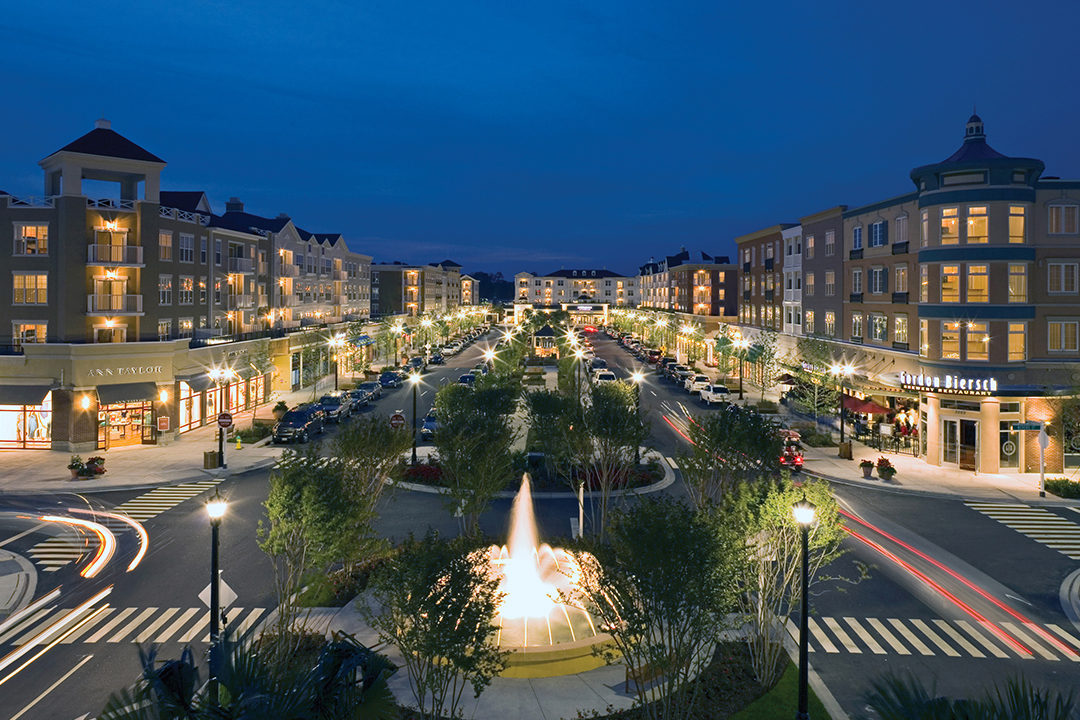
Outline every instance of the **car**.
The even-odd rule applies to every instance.
[[[664,357],[656,363],[656,368],[658,373],[663,374],[669,365],[677,364],[676,358],[668,356],[670,357]]]
[[[672,370],[670,375],[673,383],[679,386],[684,386],[686,379],[695,373],[688,367],[681,365],[676,365]]]
[[[429,358],[428,363],[434,365],[443,365],[445,361],[443,355],[439,353],[434,353]]]
[[[325,415],[319,405],[309,405],[300,407],[287,411],[273,428],[272,443],[307,443],[312,435],[323,433],[325,425]]]
[[[598,384],[617,382],[617,378],[615,374],[609,370],[604,370],[595,374],[594,381]]]
[[[357,389],[363,390],[368,393],[369,401],[380,398],[382,394],[382,384],[376,381],[366,381],[358,385]]]
[[[395,371],[387,371],[380,374],[379,381],[382,387],[398,388],[402,386],[404,379],[402,375]]]
[[[331,422],[340,423],[343,419],[348,418],[351,414],[353,405],[353,401],[349,394],[343,391],[335,391],[324,394],[319,400],[319,404],[326,416],[326,421]]]
[[[476,376],[472,373],[468,373],[460,376],[457,383],[472,387],[476,380]]]
[[[730,402],[730,392],[726,386],[715,384],[708,384],[700,389],[700,400],[710,405],[716,402]]]
[[[417,372],[422,373],[425,369],[427,364],[422,356],[414,356],[407,361],[404,369],[408,372]]]
[[[368,406],[371,399],[371,391],[358,387],[354,389],[346,391],[353,403],[353,410]]]
[[[441,353],[444,357],[450,357],[456,354],[459,348],[456,344],[448,344],[442,348]]]
[[[607,369],[608,365],[605,359],[593,357],[590,361],[590,368],[592,371],[596,371],[600,369]]]
[[[424,418],[420,433],[421,439],[426,440],[432,440],[438,428],[438,420],[436,414],[432,411],[427,414]]]
[[[655,364],[661,359],[662,355],[661,351],[658,349],[649,349],[646,353],[646,361],[651,364]]]
[[[710,379],[705,374],[692,374],[685,379],[684,388],[691,394],[698,392],[705,386],[710,384]]]
[[[489,373],[489,366],[485,363],[477,363],[473,369],[475,374],[481,374],[485,375]]]

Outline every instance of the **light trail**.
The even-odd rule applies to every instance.
[[[111,585],[77,607],[55,623],[51,625],[29,641],[10,653],[0,661],[0,671],[6,669],[32,650],[36,646],[52,637],[73,621],[83,612],[108,595],[113,589]],[[0,685],[4,684],[55,644],[54,642],[21,666],[14,672],[0,680]],[[96,611],[91,616],[96,615]]]
[[[51,515],[47,515],[37,518],[46,522],[55,522],[85,528],[96,534],[99,539],[97,554],[93,561],[79,573],[86,578],[92,578],[105,566],[114,554],[116,547],[115,537],[109,529],[100,524],[75,518]]]
[[[839,512],[846,517],[859,523],[904,548],[948,574],[1014,618],[1023,623],[1029,624],[1039,636],[1057,648],[1068,657],[1076,657],[1077,653],[1069,647],[1021,614],[988,593],[983,589],[940,562],[901,540],[866,521],[840,508]]]
[[[93,655],[87,655],[65,674],[18,713],[9,720],[17,720],[23,716],[49,694],[93,657]]]
[[[0,623],[0,634],[22,620],[22,618],[28,616],[43,606],[60,596],[62,589],[58,587],[39,598],[21,610],[13,614]]]
[[[142,524],[125,515],[111,512],[89,510],[77,508],[69,508],[69,512],[98,515],[116,520],[125,523],[134,528],[140,539],[140,549],[127,568],[128,573],[137,567],[147,552],[149,541],[148,534]]]

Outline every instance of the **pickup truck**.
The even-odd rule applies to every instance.
[[[716,402],[730,402],[730,392],[725,386],[713,384],[708,384],[701,388],[700,393],[700,400],[710,405]]]

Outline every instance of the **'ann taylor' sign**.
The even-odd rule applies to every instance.
[[[127,376],[149,375],[160,374],[163,370],[163,366],[139,366],[135,367],[116,367],[94,368],[89,369],[88,374],[89,378],[102,377]]]
[[[901,386],[908,389],[954,394],[983,395],[988,395],[997,391],[998,384],[996,379],[968,378],[955,375],[936,376],[923,374],[914,375],[901,371],[900,376]]]

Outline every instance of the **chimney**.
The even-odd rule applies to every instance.
[[[292,219],[291,218],[287,213],[279,213],[279,214],[276,219],[288,220]]]
[[[95,122],[95,129],[111,129],[111,122],[103,117]]]
[[[681,246],[680,248],[680,252],[686,252],[686,250],[685,246]]]
[[[238,197],[231,197],[226,203],[226,212],[244,212],[244,205]]]

